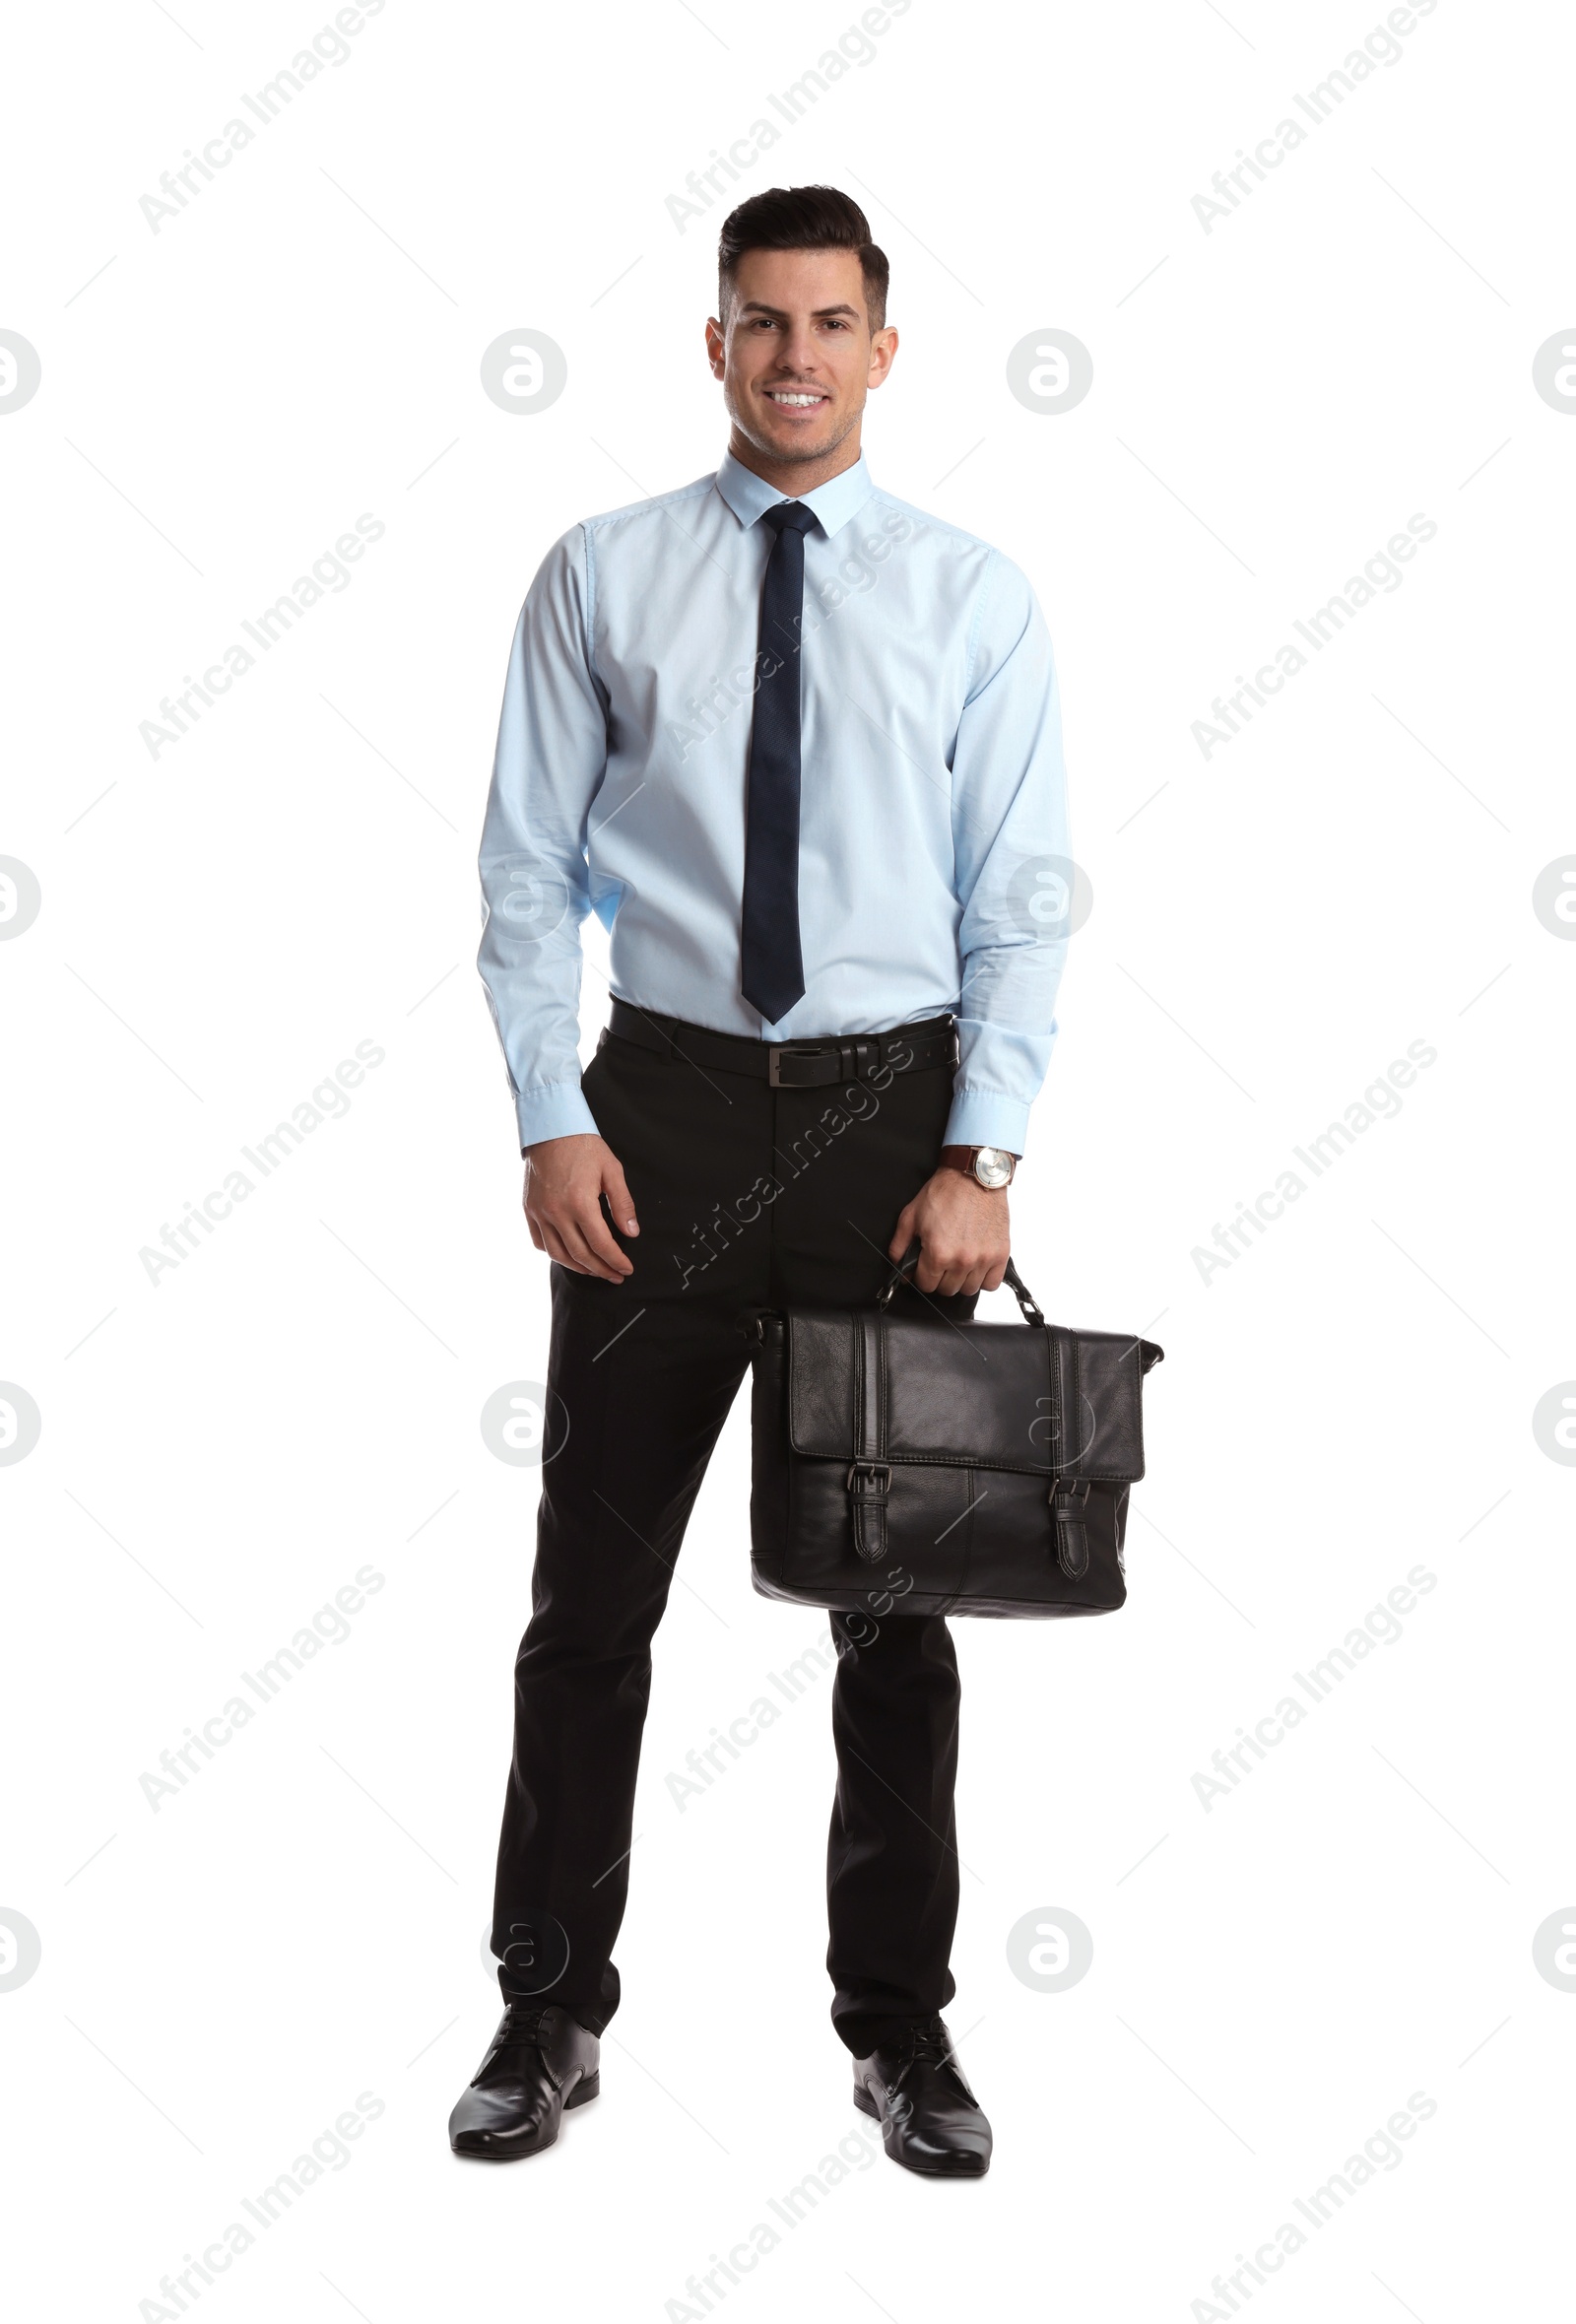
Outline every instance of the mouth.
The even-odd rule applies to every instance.
[[[764,390],[766,398],[782,411],[796,414],[813,411],[829,403],[830,397],[821,391],[779,388]]]

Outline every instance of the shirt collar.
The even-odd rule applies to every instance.
[[[853,517],[875,490],[863,454],[854,465],[819,488],[798,496],[787,496],[726,451],[715,478],[716,490],[744,528],[755,524],[767,508],[788,498],[798,498],[813,512],[826,537],[834,537]]]

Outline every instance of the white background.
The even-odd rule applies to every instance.
[[[5,419],[6,853],[41,883],[36,924],[1,950],[9,1134],[0,1370],[40,1408],[37,1448],[3,1470],[7,1829],[0,1903],[40,1932],[37,1973],[0,1996],[14,2313],[127,2320],[364,2092],[384,2112],[194,2305],[232,2321],[578,2313],[654,2320],[857,2125],[824,1977],[825,1680],[684,1815],[663,1780],[823,1628],[749,1589],[743,1401],[708,1477],[661,1634],[603,2095],[542,2159],[494,2172],[450,2158],[444,2122],[497,2017],[482,1964],[538,1480],[486,1450],[481,1404],[547,1362],[548,1277],[522,1227],[512,1110],[475,964],[476,846],[511,624],[541,554],[571,520],[707,472],[724,438],[701,340],[721,200],[681,233],[665,204],[858,19],[853,2],[780,14],[726,0],[553,13],[397,0],[157,234],[138,203],[304,45],[332,12],[135,0],[15,20],[2,165],[13,254],[0,321],[39,351],[42,386]],[[1534,914],[1534,879],[1570,850],[1568,550],[1576,423],[1534,391],[1535,352],[1569,326],[1569,24],[1555,8],[1447,0],[1213,232],[1191,203],[1384,20],[1383,8],[1148,0],[1120,9],[916,3],[732,191],[831,180],[863,200],[889,258],[901,351],[865,439],[882,484],[1002,546],[1033,578],[1061,658],[1076,846],[1096,897],[1062,988],[1062,1032],[1014,1205],[1022,1273],[1058,1319],[1158,1338],[1123,1614],[1100,1624],[953,1624],[964,1680],[955,2034],[998,2140],[982,2185],[856,2168],[717,2305],[743,2316],[1183,2318],[1416,2092],[1437,2111],[1251,2301],[1286,2321],[1547,2313],[1569,2174],[1574,2000],[1536,1970],[1533,1932],[1576,1897],[1567,1776],[1572,1473],[1534,1440],[1533,1407],[1576,1369],[1569,1320],[1567,1052],[1576,953]],[[156,761],[138,729],[365,511],[385,535],[295,631]],[[366,1563],[386,1578],[335,1644],[156,1814],[138,1781]],[[1244,731],[1206,760],[1189,730],[1419,511],[1437,536]],[[352,1101],[156,1287],[138,1257],[363,1039],[386,1052]],[[1416,1040],[1438,1059],[1246,1253],[1205,1281],[1193,1253]],[[1419,1564],[1436,1585],[1283,1744],[1207,1812],[1192,1781]],[[481,393],[483,349],[525,326],[564,349],[569,385],[551,410],[510,415]],[[1074,412],[1029,412],[1007,389],[1009,351],[1049,326],[1088,346],[1095,384]],[[1013,1975],[1008,1930],[1056,1909],[1092,1930],[1090,1973],[1050,1995]],[[587,973],[586,1054],[607,996]]]

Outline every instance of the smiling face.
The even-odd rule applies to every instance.
[[[733,431],[730,448],[746,465],[785,489],[812,490],[858,459],[861,420],[868,392],[886,378],[898,343],[894,328],[871,329],[860,263],[852,248],[744,251],[737,264],[725,319],[707,322],[707,345],[714,375],[721,380]]]

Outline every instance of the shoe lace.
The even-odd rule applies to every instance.
[[[898,2045],[899,2059],[897,2080],[901,2082],[913,2066],[920,2064],[947,2066],[954,2064],[952,2042],[940,2018],[916,2021],[906,2027]]]
[[[510,2001],[506,2003],[504,2017],[494,2034],[481,2071],[485,2071],[504,2050],[520,2045],[541,2047],[543,2022],[547,2013],[545,2006],[532,2006]]]

